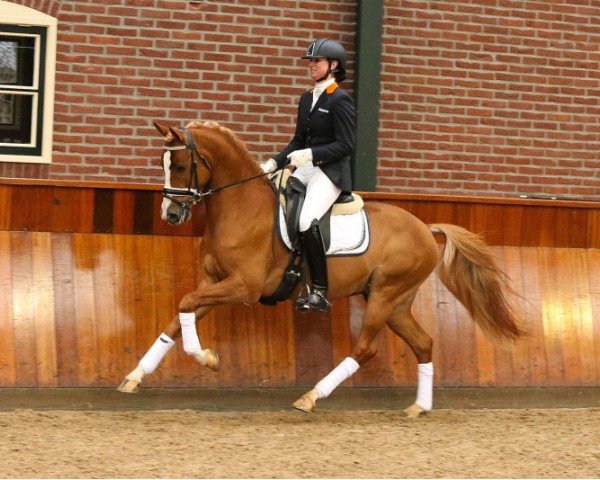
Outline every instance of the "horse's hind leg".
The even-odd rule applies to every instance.
[[[407,416],[413,418],[431,410],[433,402],[432,400],[433,390],[433,375],[432,350],[433,342],[431,338],[420,326],[413,317],[409,307],[396,312],[390,318],[387,323],[391,330],[405,341],[413,352],[417,359],[418,363],[418,378],[417,397],[415,403],[404,410]]]
[[[308,412],[314,412],[317,400],[328,397],[336,387],[352,375],[369,360],[376,355],[377,349],[376,339],[383,326],[398,306],[398,302],[378,292],[371,295],[367,304],[367,309],[361,330],[352,351],[352,355],[346,358],[324,378],[318,382],[314,388],[305,394],[293,404],[294,408]],[[398,300],[401,304],[405,301],[402,298],[414,297],[414,293],[406,293]]]

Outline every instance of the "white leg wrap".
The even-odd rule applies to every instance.
[[[418,364],[418,379],[417,398],[415,403],[427,411],[432,410],[433,380],[434,371],[432,362],[425,364]]]
[[[182,333],[184,351],[189,355],[199,355],[201,352],[201,347],[196,328],[196,320],[194,312],[188,313],[179,312],[179,317]]]
[[[143,369],[146,374],[152,374],[164,357],[174,344],[174,341],[165,334],[162,333],[140,361],[139,366]]]
[[[325,377],[316,384],[315,389],[317,391],[319,399],[328,397],[334,389],[338,386],[345,380],[354,374],[359,369],[359,365],[352,357],[346,357],[340,364]]]

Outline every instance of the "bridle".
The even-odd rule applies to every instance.
[[[190,150],[192,163],[190,169],[189,179],[187,188],[183,188],[163,187],[163,197],[180,206],[185,210],[188,210],[205,196],[213,193],[211,189],[207,192],[202,192],[199,187],[197,173],[199,164],[198,160],[199,158],[210,173],[211,171],[210,165],[204,156],[198,152],[194,139],[187,129],[182,129],[186,135],[187,139],[187,144],[174,146],[163,146],[164,150],[169,151]],[[175,197],[185,197],[184,201]]]
[[[199,202],[205,197],[258,178],[268,175],[286,167],[284,166],[272,172],[263,173],[228,184],[217,188],[201,191],[199,186],[197,173],[198,171],[199,160],[203,163],[207,170],[212,174],[212,169],[208,161],[198,150],[195,142],[189,130],[185,128],[180,129],[186,134],[187,144],[174,146],[164,146],[163,148],[168,151],[190,150],[192,163],[190,170],[190,174],[187,188],[183,188],[163,187],[163,197],[178,205],[185,210],[190,210],[195,204]],[[174,197],[185,197],[184,201]]]

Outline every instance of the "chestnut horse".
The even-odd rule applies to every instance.
[[[289,259],[289,253],[281,242],[273,242],[275,194],[242,142],[229,130],[214,123],[191,122],[185,129],[154,123],[165,139],[162,161],[165,174],[165,188],[160,217],[175,226],[191,219],[191,206],[203,199],[206,207],[206,229],[201,245],[201,280],[196,290],[186,294],[180,301],[179,312],[119,387],[122,392],[135,392],[144,376],[153,372],[180,334],[185,351],[200,363],[214,370],[218,369],[219,359],[215,352],[201,348],[195,325],[214,305],[251,303],[270,295],[277,289]],[[417,401],[405,410],[407,416],[416,417],[432,408],[433,367],[432,362],[432,339],[417,323],[411,312],[411,306],[420,286],[436,268],[441,281],[465,307],[484,333],[493,339],[514,341],[522,334],[504,294],[510,290],[504,274],[497,266],[485,243],[476,235],[458,226],[444,224],[426,225],[407,211],[384,203],[366,202],[365,207],[370,224],[371,244],[363,255],[328,257],[329,297],[335,299],[361,294],[368,300],[361,329],[350,355],[292,406],[312,413],[318,399],[327,397],[336,387],[376,354],[376,339],[385,324],[408,344],[418,361]],[[445,235],[445,246],[441,254],[433,234]]]

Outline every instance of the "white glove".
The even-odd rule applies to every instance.
[[[276,161],[272,158],[271,158],[266,161],[261,163],[260,164],[259,166],[263,172],[264,173],[270,173],[276,170],[277,169],[277,165]]]
[[[293,151],[287,157],[290,161],[290,165],[297,167],[301,167],[307,164],[312,162],[313,159],[312,150],[309,148],[306,149]]]

